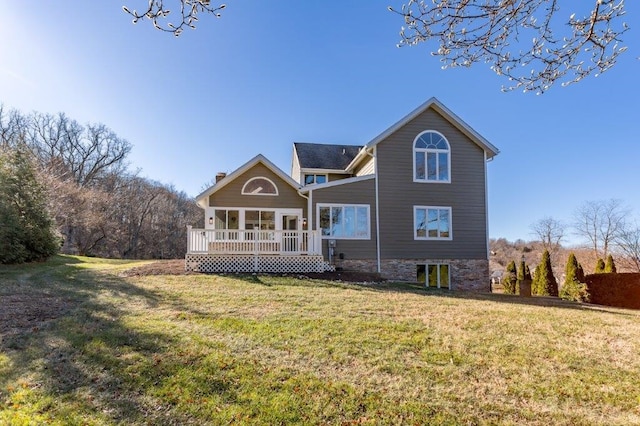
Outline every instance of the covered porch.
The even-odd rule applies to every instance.
[[[291,273],[324,272],[335,269],[325,261],[322,255],[320,235],[318,231],[298,230],[258,230],[200,229],[188,227],[187,241],[186,267],[187,271],[249,273],[257,272],[272,273]]]

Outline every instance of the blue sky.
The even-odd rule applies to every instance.
[[[101,121],[134,145],[130,165],[146,177],[172,185],[194,197],[218,171],[231,171],[261,152],[286,172],[290,172],[292,141],[364,144],[433,95],[502,151],[489,166],[490,236],[531,240],[530,225],[546,215],[569,222],[575,209],[584,201],[620,198],[640,217],[639,182],[640,136],[640,42],[634,42],[616,67],[605,74],[565,88],[555,87],[543,95],[500,92],[502,80],[481,63],[469,69],[441,70],[437,59],[429,55],[429,46],[396,48],[402,21],[385,7],[402,5],[397,1],[230,1],[221,19],[202,15],[197,31],[187,31],[179,38],[154,30],[148,22],[133,25],[120,6],[143,9],[146,0],[120,0],[47,2],[28,0],[0,3],[0,103],[22,111],[63,112],[82,123]],[[638,40],[636,25],[640,23],[640,4],[627,2],[628,22],[632,28],[625,39]]]

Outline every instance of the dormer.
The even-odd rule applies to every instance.
[[[347,168],[357,155],[362,147],[357,145],[339,145],[295,142],[293,145],[292,169],[291,174],[292,178],[302,186],[325,183],[349,177],[353,175]]]

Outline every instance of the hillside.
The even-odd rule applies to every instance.
[[[544,248],[541,243],[533,241],[528,241],[519,240],[511,242],[503,238],[495,239],[490,239],[490,271],[492,272],[504,270],[507,264],[512,260],[518,264],[524,255],[526,264],[529,265],[532,272],[540,261]],[[569,254],[573,252],[587,274],[594,272],[597,259],[594,255],[592,249],[581,247],[565,247],[561,246],[556,252],[551,253],[551,257],[554,274],[559,282],[563,276],[565,267]],[[633,270],[625,266],[624,262],[620,259],[616,259],[616,265],[619,272],[633,272]]]
[[[353,284],[295,277],[216,275],[138,275],[129,272],[141,263],[63,256],[44,264],[0,268],[0,424],[259,424],[561,424],[640,424],[637,384],[640,380],[640,312],[575,304],[556,299],[456,293],[403,284]]]

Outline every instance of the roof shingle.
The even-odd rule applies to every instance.
[[[301,168],[325,169],[336,170],[344,170],[348,166],[358,153],[362,146],[356,145],[344,145],[324,144],[295,142],[294,144],[298,159]]]

